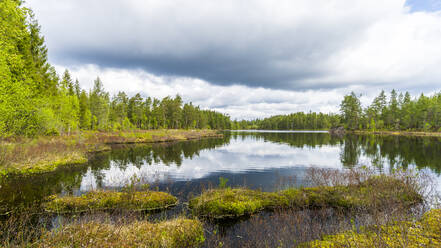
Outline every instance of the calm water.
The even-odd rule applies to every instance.
[[[97,155],[90,163],[70,168],[60,168],[55,172],[29,177],[11,176],[1,182],[0,199],[2,206],[15,207],[25,205],[36,205],[45,197],[52,194],[80,194],[95,189],[120,189],[135,179],[136,183],[152,185],[151,187],[169,191],[184,200],[205,188],[218,185],[219,177],[229,178],[228,186],[244,186],[270,191],[289,185],[305,185],[304,176],[307,167],[336,168],[347,168],[357,165],[373,166],[382,172],[398,168],[413,168],[429,171],[440,180],[441,166],[441,143],[439,138],[404,137],[392,136],[387,137],[347,135],[343,138],[333,137],[325,132],[273,132],[265,131],[253,132],[226,132],[224,138],[217,138],[165,144],[117,146],[110,152]]]
[[[181,203],[198,194],[205,188],[218,186],[220,176],[228,179],[228,186],[244,186],[270,191],[289,186],[309,185],[304,176],[308,167],[333,168],[339,169],[352,167],[356,165],[368,165],[385,172],[398,168],[424,170],[434,175],[438,182],[441,182],[441,139],[428,137],[368,136],[347,135],[343,137],[334,137],[325,132],[298,132],[243,131],[225,133],[224,138],[216,138],[193,141],[150,145],[126,145],[113,147],[112,152],[98,154],[88,163],[80,166],[60,168],[50,173],[25,177],[11,175],[7,178],[0,179],[0,212],[16,208],[30,208],[40,213],[39,207],[42,199],[53,194],[74,194],[79,195],[91,190],[102,189],[121,190],[124,186],[133,182],[139,184],[149,184],[151,188],[167,191],[178,197]],[[321,233],[334,233],[338,230],[350,229],[352,224],[349,218],[339,219],[331,212],[302,211],[294,213],[261,213],[250,218],[232,222],[216,223],[206,223],[206,247],[216,247],[220,239],[226,247],[247,246],[251,247],[278,246],[279,238],[283,240],[302,242],[318,238]],[[182,214],[186,207],[182,204],[161,214],[160,218]],[[56,225],[63,216],[55,217],[42,215],[36,222],[49,218],[48,227]],[[270,235],[273,239],[264,238]]]

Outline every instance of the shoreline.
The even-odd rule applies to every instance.
[[[219,138],[224,136],[216,130],[182,130],[168,129],[166,130],[144,130],[113,132],[94,132],[86,131],[71,135],[50,137],[46,136],[29,139],[19,140],[22,138],[15,138],[19,141],[9,141],[3,140],[0,144],[0,158],[3,158],[4,164],[0,168],[0,178],[12,174],[22,174],[24,175],[51,172],[62,166],[73,166],[87,163],[93,154],[112,150],[111,145],[120,144],[148,144],[196,140],[206,138]],[[17,153],[22,156],[17,158]],[[8,159],[15,159],[9,162]]]
[[[346,130],[346,133],[350,134],[365,135],[369,135],[390,136],[400,136],[419,137],[441,137],[441,132],[434,132],[414,131],[374,131],[358,130],[350,131]]]

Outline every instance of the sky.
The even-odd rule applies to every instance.
[[[49,60],[61,74],[67,67],[85,90],[91,88],[97,75],[102,79],[105,88],[113,95],[122,90],[132,95],[139,92],[145,97],[149,96],[158,98],[180,94],[184,101],[229,114],[234,119],[250,119],[301,111],[337,112],[343,96],[353,91],[361,95],[362,104],[367,105],[382,90],[389,91],[393,89],[410,92],[414,95],[438,93],[441,79],[441,0],[246,0],[63,0],[27,0],[25,4],[33,10],[42,28],[49,51]]]

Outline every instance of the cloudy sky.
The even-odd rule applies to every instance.
[[[362,102],[368,104],[381,89],[388,91],[394,88],[417,95],[422,92],[429,94],[439,90],[441,78],[441,0],[225,0],[219,1],[199,0],[27,0],[27,6],[33,9],[40,23],[48,45],[50,62],[61,72],[67,67],[87,90],[98,75],[103,80],[105,88],[113,94],[121,90],[131,95],[141,91],[142,96],[163,97],[179,93],[185,100],[201,106],[230,114],[234,118],[253,118],[299,111],[309,111],[336,112],[343,96],[352,90],[363,95]]]

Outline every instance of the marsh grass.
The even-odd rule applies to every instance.
[[[36,242],[36,246],[41,247],[153,247],[198,247],[205,241],[203,227],[202,223],[195,219],[176,218],[178,219],[169,220],[157,223],[151,223],[147,221],[134,221],[128,224],[116,224],[109,222],[105,222],[93,221],[73,223],[62,226],[52,230],[43,232],[42,237]]]
[[[354,228],[348,231],[337,234],[324,236],[322,239],[303,244],[304,247],[389,247],[441,247],[441,209],[434,209],[429,211],[419,220],[398,221],[382,225],[375,225],[363,227],[358,230]]]
[[[62,165],[69,165],[86,163],[91,153],[111,150],[109,144],[140,143],[151,143],[187,140],[223,136],[216,131],[208,130],[149,130],[147,131],[137,130],[135,131],[113,132],[105,132],[85,131],[63,136],[49,136],[34,138],[14,137],[6,139],[0,140],[0,174],[17,173],[38,173],[52,171]]]
[[[308,241],[320,238],[322,234],[331,234],[338,230],[346,230],[351,227],[350,219],[345,213],[329,208],[327,209],[317,209],[313,210],[309,209],[300,210],[288,209],[280,209],[270,212],[263,212],[256,214],[245,220],[241,220],[228,224],[224,224],[227,222],[220,222],[215,225],[206,225],[207,236],[206,247],[294,247]]]
[[[87,147],[83,144],[70,141],[64,141],[57,137],[46,137],[32,140],[28,139],[22,139],[18,138],[14,140],[3,141],[0,145],[0,150],[2,163],[0,169],[3,173],[12,172],[19,170],[23,172],[38,172],[52,170],[62,164],[70,164],[83,163],[87,162],[87,157],[83,152]]]
[[[15,215],[1,221],[0,238],[0,246],[9,247],[46,247],[74,246],[67,242],[73,242],[79,247],[93,247],[102,243],[111,247],[122,247],[121,237],[126,236],[130,238],[130,242],[151,242],[143,240],[144,236],[140,237],[130,236],[124,230],[130,230],[135,234],[137,229],[158,230],[168,237],[186,237],[177,247],[193,246],[214,247],[280,247],[313,246],[314,242],[330,241],[332,235],[345,235],[345,239],[356,239],[368,230],[370,237],[367,247],[389,247],[380,242],[390,239],[389,227],[393,227],[395,237],[406,237],[398,243],[403,245],[394,247],[406,247],[412,238],[405,236],[416,228],[421,228],[417,236],[426,237],[430,234],[426,226],[440,223],[437,217],[428,222],[421,218],[429,207],[438,206],[429,195],[433,193],[433,179],[423,173],[395,171],[387,175],[380,175],[375,171],[364,168],[356,168],[348,170],[335,170],[309,169],[305,180],[312,183],[299,191],[314,188],[345,188],[349,185],[364,185],[366,189],[363,194],[372,203],[368,206],[351,208],[331,207],[326,204],[317,204],[313,207],[274,207],[274,202],[290,205],[291,201],[280,201],[288,196],[297,199],[289,194],[297,191],[287,187],[284,181],[279,191],[270,193],[243,188],[233,189],[221,184],[209,187],[201,186],[204,192],[226,190],[233,192],[229,199],[240,199],[241,204],[250,206],[249,209],[258,209],[259,204],[271,203],[268,211],[250,211],[250,215],[239,218],[215,220],[204,218],[202,223],[204,235],[185,225],[178,225],[177,229],[182,231],[172,231],[177,225],[170,224],[167,230],[159,228],[160,222],[173,221],[177,218],[193,220],[192,211],[187,212],[186,203],[172,209],[173,215],[167,211],[156,214],[128,211],[86,213],[53,218],[49,216],[30,217]],[[410,190],[416,192],[425,198],[421,203],[409,206],[409,197],[394,197]],[[152,243],[151,247],[173,244],[177,244],[160,235],[154,239],[166,243]],[[346,244],[339,246],[335,243],[326,247],[364,247],[359,244]],[[330,201],[334,198],[327,196],[314,198],[314,202]],[[125,192],[135,192],[135,179]],[[189,193],[185,190],[182,197],[187,197]],[[223,185],[224,189],[212,188]],[[262,202],[261,193],[266,194]],[[129,243],[135,246],[141,246],[137,243]],[[147,227],[139,223],[149,223]],[[106,231],[109,235],[100,235]],[[395,199],[382,201],[391,197]],[[99,230],[100,234],[92,235]],[[392,179],[383,181],[384,178]],[[235,194],[236,189],[239,194]]]
[[[417,185],[411,183],[412,177],[399,178],[398,176],[353,174],[348,174],[347,176],[341,175],[344,180],[338,181],[334,180],[334,186],[329,186],[325,184],[317,184],[320,186],[305,188],[289,188],[276,192],[265,192],[243,188],[225,188],[213,189],[205,191],[201,195],[190,200],[189,207],[193,210],[194,214],[204,217],[219,219],[226,218],[232,218],[246,215],[250,215],[263,210],[284,209],[304,209],[333,208],[342,209],[348,211],[374,211],[377,209],[382,209],[396,207],[408,208],[423,202],[423,198]],[[316,176],[319,172],[312,172],[311,176]]]
[[[147,220],[145,215],[138,214],[131,212],[124,212],[116,215],[100,212],[93,215],[82,215],[59,218],[54,222],[52,218],[32,215],[23,215],[19,217],[14,217],[0,223],[0,247],[198,247],[205,241],[203,225],[199,220],[187,218],[179,216],[166,220],[151,221]]]
[[[139,211],[148,211],[165,209],[176,205],[178,201],[176,197],[164,192],[153,191],[128,192],[96,191],[92,191],[80,196],[52,196],[50,201],[46,203],[44,207],[46,211],[54,213],[67,213],[84,212],[102,210],[121,209],[125,209]]]
[[[383,202],[377,201],[387,196],[380,192],[390,189],[391,183],[373,183],[374,188],[366,192],[366,197],[373,200],[367,212],[367,207],[350,209],[322,207],[312,209],[306,208],[301,209],[293,208],[277,208],[273,211],[267,211],[256,213],[245,219],[239,219],[232,224],[225,225],[225,221],[220,222],[213,220],[215,224],[207,227],[207,238],[206,247],[310,247],[314,245],[314,247],[439,247],[438,241],[431,239],[440,234],[433,233],[433,227],[440,228],[440,218],[432,215],[430,223],[426,221],[427,217],[420,218],[431,208],[439,207],[439,196],[435,189],[434,178],[424,172],[406,171],[396,170],[386,176],[403,182],[392,188],[392,192],[411,189],[425,198],[420,204],[410,206],[405,202],[392,200]],[[378,176],[378,172],[362,167],[358,167],[348,170],[309,169],[306,178],[312,185],[325,187],[342,186],[365,182],[374,177]],[[365,230],[369,230],[369,239],[360,239],[366,236]],[[337,242],[329,242],[334,239],[332,235],[336,235]],[[359,240],[352,243],[344,242],[348,240]],[[328,242],[321,243],[322,239]]]

